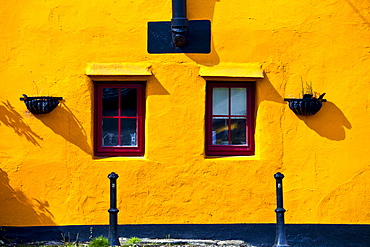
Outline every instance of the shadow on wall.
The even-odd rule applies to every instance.
[[[42,202],[42,201],[35,199],[30,199],[26,197],[22,191],[15,190],[11,187],[7,173],[0,168],[0,206],[1,210],[0,217],[0,226],[9,226],[32,225],[55,225],[52,213],[48,209],[49,205],[47,201]],[[0,234],[2,234],[1,230]]]
[[[86,131],[84,130],[83,126],[80,122],[68,107],[64,104],[58,107],[50,114],[38,115],[34,116],[39,119],[43,124],[51,129],[54,133],[59,135],[63,137],[64,139],[78,147],[87,154],[92,155],[92,150],[88,142]]]
[[[313,116],[301,116],[297,115],[301,120],[305,122],[306,125],[317,133],[321,136],[327,138],[331,140],[335,140],[339,141],[345,139],[345,128],[349,129],[353,128],[350,123],[343,113],[334,103],[330,102],[325,102],[322,107],[320,111]]]
[[[339,108],[332,102],[328,101],[323,103],[321,110],[313,116],[308,116],[296,115],[300,120],[304,121],[306,125],[317,133],[321,136],[327,138],[331,140],[335,140],[339,141],[345,139],[345,129],[351,129],[352,125]],[[259,94],[257,98],[258,102],[267,101],[273,101],[273,102],[285,104],[288,110],[290,110],[288,105],[281,96],[272,84],[269,79],[267,74],[265,74],[265,78],[257,83],[256,82],[257,92],[264,92]]]
[[[370,175],[370,166],[368,166],[363,169],[358,171],[352,178],[334,188],[326,195],[322,198],[317,208],[322,221],[327,221],[329,222],[335,219],[340,222],[345,221],[350,221],[349,223],[369,222],[370,218],[370,195],[368,187],[368,179]],[[340,205],[346,205],[346,207],[340,207]],[[351,215],[353,219],[353,222],[351,222]]]
[[[38,142],[38,140],[42,140],[42,138],[36,133],[25,123],[24,124],[23,118],[14,108],[10,103],[9,101],[5,102],[1,102],[0,107],[0,126],[3,124],[8,127],[9,127],[13,128],[15,133],[19,136],[25,137],[27,140],[37,146],[40,146]]]
[[[264,78],[256,83],[256,91],[258,92],[257,99],[258,102],[266,101],[270,101],[278,103],[285,104],[284,99],[279,93],[271,82],[268,76],[268,74],[264,73]]]
[[[170,95],[170,94],[163,86],[156,77],[154,73],[148,81],[147,84],[148,87],[147,92],[149,92],[151,93],[147,95],[149,96],[154,95]]]
[[[87,136],[85,131],[82,125],[75,116],[65,104],[63,104],[63,107],[57,107],[51,114],[45,114],[33,115],[51,129],[57,134],[61,136],[65,139],[71,143],[75,145],[88,154],[92,155],[92,151],[87,141]],[[21,114],[18,113],[10,103],[9,101],[0,103],[0,126],[3,124],[8,127],[13,128],[15,133],[19,136],[25,137],[27,140],[37,146],[41,146],[38,141],[44,139],[31,129],[30,126],[25,123]]]
[[[352,8],[356,13],[362,20],[365,25],[370,26],[370,21],[362,14],[361,13],[360,9],[362,8],[360,7],[356,7],[356,3],[356,1],[352,1],[354,2],[353,4],[350,0],[346,0],[346,1]]]
[[[187,16],[189,20],[211,20],[211,52],[208,54],[196,54],[186,53],[185,55],[197,63],[208,66],[213,66],[219,64],[220,60],[218,55],[215,49],[214,42],[212,36],[212,32],[213,18],[216,1],[217,3],[221,0],[213,0],[204,2],[204,1],[200,2],[196,0],[187,0]],[[192,14],[197,10],[201,9],[203,12],[202,16]]]

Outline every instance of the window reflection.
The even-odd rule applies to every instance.
[[[213,109],[213,115],[228,115],[229,107],[229,89],[227,88],[213,88],[213,100],[212,105],[213,103],[212,111]]]
[[[121,137],[120,143],[121,141],[121,146],[136,146],[136,119],[121,119],[121,132],[120,139]]]
[[[246,99],[246,88],[231,88],[231,115],[246,115],[246,108],[247,110]]]
[[[213,137],[212,142],[214,145],[227,145],[229,144],[228,139],[229,139],[228,134],[228,120],[227,118],[215,117],[214,119],[213,117],[212,128],[212,133]]]
[[[246,118],[241,118],[233,117],[235,118],[231,118],[231,139],[232,145],[246,145],[247,140],[246,135]]]
[[[102,115],[105,116],[117,116],[118,114],[118,88],[103,88],[102,103],[103,110],[102,111]]]

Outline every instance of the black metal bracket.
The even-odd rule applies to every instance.
[[[186,0],[172,0],[172,18],[170,22],[148,22],[148,53],[156,54],[167,53],[210,53],[211,41],[211,24],[209,20],[197,20],[189,21],[186,16]]]

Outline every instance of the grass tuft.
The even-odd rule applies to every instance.
[[[95,238],[90,242],[89,246],[92,247],[109,247],[110,245],[108,238],[101,236]]]

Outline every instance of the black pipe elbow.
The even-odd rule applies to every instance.
[[[186,43],[186,34],[188,27],[188,20],[186,16],[186,0],[172,0],[172,16],[171,23],[172,39],[175,46],[180,47],[184,46]]]

